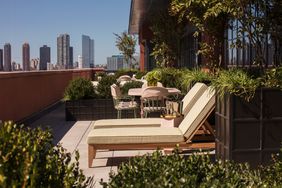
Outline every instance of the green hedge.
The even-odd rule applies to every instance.
[[[72,80],[71,80],[69,84],[65,90],[64,97],[65,100],[70,100],[87,99],[93,98],[95,97],[95,93],[93,85],[91,81],[91,80],[79,77]]]
[[[226,161],[211,161],[210,157],[206,154],[193,154],[189,156],[184,156],[175,152],[171,155],[163,155],[159,150],[150,155],[141,156],[130,159],[129,163],[123,163],[118,169],[117,174],[111,173],[109,182],[99,182],[105,187],[132,187],[136,188],[149,187],[202,187],[200,188],[220,187],[282,187],[282,170],[281,159],[277,159],[274,165],[256,170],[251,170],[247,164],[237,164]]]
[[[36,129],[24,128],[23,125],[19,126],[11,122],[5,122],[0,125],[0,187],[54,187],[58,188],[65,187],[86,187],[92,185],[92,178],[86,178],[79,168],[79,154],[76,150],[75,161],[71,164],[71,154],[66,152],[66,150],[60,145],[54,146],[52,143],[52,136],[50,131],[43,131],[38,128]]]

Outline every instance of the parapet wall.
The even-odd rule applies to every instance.
[[[70,80],[76,77],[82,77],[91,79],[96,70],[93,69],[83,69],[79,70],[69,70],[47,71],[18,72],[0,73],[0,120],[4,121],[7,120],[19,121],[25,118],[30,116],[35,113],[42,110],[47,107],[62,99],[64,91]]]

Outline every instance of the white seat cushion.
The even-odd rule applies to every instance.
[[[135,118],[133,119],[115,119],[99,120],[95,121],[92,123],[92,127],[93,129],[102,128],[111,128],[130,127],[160,127],[162,118]]]
[[[178,128],[169,128],[153,127],[151,128],[126,128],[104,129],[92,129],[88,135],[87,142],[89,144],[135,144],[156,143],[176,143],[183,142],[184,138],[181,132]]]

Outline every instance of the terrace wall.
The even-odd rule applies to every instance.
[[[69,70],[47,71],[21,72],[0,73],[0,121],[8,120],[19,121],[36,113],[57,102],[63,98],[64,91],[70,80],[76,77],[82,77],[91,79],[95,71],[94,69],[85,69],[81,70]]]

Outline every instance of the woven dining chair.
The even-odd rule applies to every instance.
[[[136,112],[137,107],[138,109],[138,104],[137,104],[132,97],[128,97],[122,96],[122,94],[119,87],[115,84],[114,84],[112,85],[111,86],[111,93],[113,98],[114,106],[117,111],[117,118],[120,119],[121,119],[122,111],[127,110],[133,110],[134,114],[134,118],[136,118],[137,117]]]
[[[144,89],[141,96],[141,116],[147,118],[149,113],[157,112],[161,113],[165,111],[166,109],[166,102],[165,104],[166,97],[168,94],[168,90],[166,89],[167,88],[154,86],[155,87],[150,87],[144,88]]]

